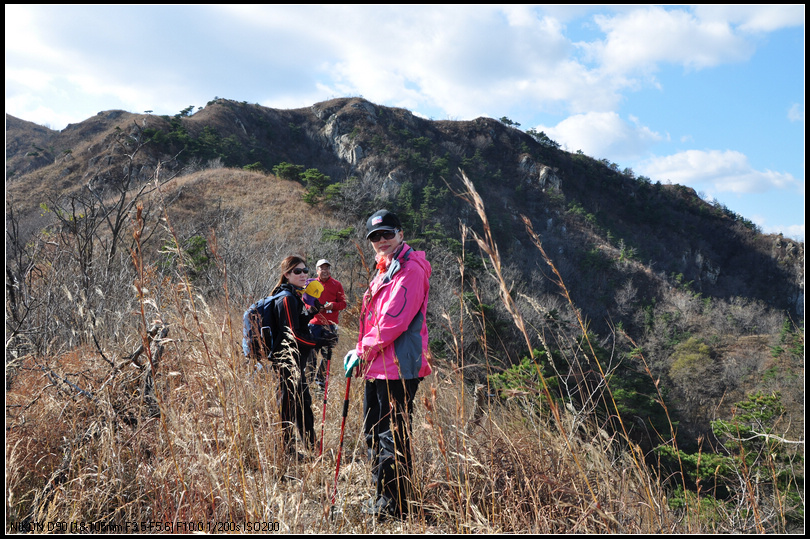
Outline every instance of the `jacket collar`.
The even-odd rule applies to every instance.
[[[388,283],[393,277],[401,268],[403,263],[407,262],[413,249],[408,246],[404,241],[395,253],[389,266],[388,269],[381,280],[381,283]]]
[[[273,291],[273,295],[274,294],[284,291],[288,291],[297,296],[300,297],[303,289],[297,287],[288,282],[280,285]]]

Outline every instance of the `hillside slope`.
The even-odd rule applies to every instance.
[[[268,170],[282,161],[317,169],[335,182],[358,179],[355,219],[381,203],[400,204],[404,195],[420,204],[425,186],[460,188],[457,169],[462,167],[486,196],[497,239],[519,259],[527,256],[527,272],[536,266],[536,257],[522,250],[520,213],[530,217],[536,230],[559,256],[559,266],[600,265],[627,255],[666,278],[675,274],[705,296],[754,298],[799,316],[803,311],[803,244],[785,238],[760,234],[746,226],[745,220],[705,203],[691,189],[622,174],[606,163],[544,145],[527,134],[485,117],[469,122],[431,121],[416,117],[408,111],[377,106],[363,99],[338,99],[295,110],[278,110],[218,99],[191,116],[159,117],[115,111],[105,112],[57,133],[10,117],[7,121],[7,191],[21,211],[37,212],[41,202],[82,187],[93,178],[122,174],[115,142],[124,135],[152,141],[132,160],[138,174],[146,180],[161,160],[165,175],[184,166],[199,167],[216,158],[224,165],[242,167],[256,162]],[[458,219],[467,220],[470,211],[448,196],[413,233],[418,234],[436,223],[449,230],[456,229]],[[591,306],[592,299],[583,296],[578,303],[597,319],[611,311],[610,299]],[[572,275],[578,281],[588,276]]]
[[[724,392],[759,387],[758,376],[773,366],[766,359],[784,319],[802,320],[804,300],[804,244],[778,236],[761,235],[746,219],[700,199],[692,189],[633,175],[608,162],[560,150],[551,140],[527,134],[488,117],[464,122],[423,120],[406,110],[379,106],[357,97],[320,102],[303,109],[279,110],[217,98],[192,115],[188,109],[170,118],[110,110],[56,132],[7,116],[7,197],[27,234],[43,226],[42,207],[92,200],[89,189],[100,197],[172,178],[161,195],[184,242],[216,233],[221,255],[233,263],[230,278],[242,282],[237,292],[248,297],[269,285],[249,263],[252,258],[268,259],[268,245],[278,254],[285,247],[346,260],[350,286],[362,289],[362,272],[353,242],[361,242],[364,217],[384,205],[402,214],[409,240],[438,262],[434,320],[437,343],[452,341],[441,327],[441,309],[451,310],[462,240],[460,222],[482,233],[482,223],[471,207],[452,194],[464,191],[458,170],[464,171],[485,199],[490,231],[498,245],[515,293],[540,297],[547,314],[560,311],[558,285],[548,277],[547,265],[524,229],[521,216],[527,216],[589,328],[604,338],[618,325],[650,354],[655,373],[669,379],[679,346],[691,336],[714,342],[711,352],[717,372],[729,372],[739,358],[724,355],[724,350],[738,350],[736,339],[758,333],[771,335],[743,379],[719,375],[698,423],[707,429],[710,405],[719,403]],[[328,186],[311,184],[303,175],[287,182],[273,175],[233,170],[245,168],[266,173],[284,163],[325,175]],[[503,364],[515,363],[522,353],[519,340],[503,333],[497,356]],[[486,267],[468,245],[466,266],[477,273]],[[486,291],[480,309],[499,302],[495,289]],[[680,381],[683,408],[694,409],[686,395],[689,383]],[[502,313],[494,315],[493,328],[503,327]],[[473,348],[473,356],[485,353],[482,347]],[[539,326],[546,315],[535,314]],[[154,254],[166,245],[156,242]]]

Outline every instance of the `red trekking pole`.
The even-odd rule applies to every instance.
[[[334,487],[331,499],[331,504],[334,505],[338,487],[338,478],[342,452],[346,419],[348,414],[349,400],[349,395],[351,380],[351,374],[348,375],[346,381],[346,389],[343,407],[339,447],[337,455],[335,479]]]

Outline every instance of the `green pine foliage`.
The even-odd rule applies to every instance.
[[[800,443],[782,437],[784,407],[781,402],[782,396],[778,392],[770,394],[756,392],[735,405],[735,412],[731,418],[715,420],[711,426],[717,445],[717,451],[685,452],[665,444],[657,447],[656,452],[673,469],[683,470],[687,488],[712,495],[706,499],[720,505],[737,503],[731,496],[743,484],[751,496],[771,498],[774,508],[781,512],[782,526],[804,522],[804,460]],[[669,501],[672,507],[683,507],[689,503],[688,492],[679,487]],[[704,518],[709,518],[715,513],[704,513]]]
[[[304,170],[304,167],[300,165],[296,165],[286,162],[282,162],[272,167],[273,174],[274,174],[280,178],[290,181],[300,182],[301,176]]]

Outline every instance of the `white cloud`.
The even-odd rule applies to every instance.
[[[742,194],[747,193],[762,193],[773,190],[784,190],[803,189],[803,184],[798,181],[790,173],[780,173],[768,170],[762,171],[755,170],[750,164],[747,157],[739,152],[728,150],[724,151],[714,150],[707,151],[689,150],[668,156],[654,158],[636,166],[636,171],[649,177],[655,181],[664,181],[669,180],[675,183],[689,186],[699,190],[706,190],[713,194],[727,192]]]
[[[387,18],[376,12],[350,23],[337,52],[340,59],[332,64],[332,73],[336,75],[335,88],[360,92],[371,99],[416,108],[422,105],[443,108],[449,115],[468,118],[508,108],[511,104],[523,100],[542,106],[543,102],[567,99],[574,84],[562,81],[583,80],[582,73],[573,73],[579,67],[568,62],[571,45],[561,33],[561,26],[551,19],[533,17],[525,10],[502,17],[492,8],[471,10],[445,6],[420,10],[418,20],[412,19],[412,9],[386,9]]]
[[[310,71],[318,70],[317,84],[329,95],[361,95],[373,101],[416,110],[442,110],[449,117],[468,119],[483,115],[497,116],[514,107],[525,106],[537,110],[567,111],[610,110],[620,102],[620,89],[631,83],[620,77],[607,78],[576,60],[576,48],[564,34],[565,28],[559,21],[530,6],[461,7],[444,5],[432,6],[321,7],[314,13],[291,6],[260,9],[225,8],[222,15],[255,28],[260,33],[271,35],[283,33],[289,53]],[[303,11],[307,11],[306,28],[300,36],[294,30]]]
[[[626,73],[653,71],[659,62],[667,62],[698,69],[746,59],[754,52],[753,46],[734,32],[725,20],[703,20],[686,11],[659,7],[649,7],[634,10],[613,16],[595,15],[595,21],[606,34],[605,41],[588,45],[584,48],[590,53],[590,57],[598,60],[604,70],[614,73]]]
[[[798,225],[794,225],[777,227],[763,228],[766,233],[775,233],[782,232],[784,235],[798,240],[804,242],[805,234],[805,224],[800,224]]]
[[[9,84],[16,85],[21,88],[36,92],[46,91],[53,84],[54,78],[53,74],[45,72],[41,70],[29,68],[24,68],[7,67],[5,72],[7,89]]]
[[[644,154],[650,146],[665,137],[641,125],[636,118],[630,117],[631,123],[623,121],[616,112],[590,112],[569,117],[553,127],[538,126],[536,130],[545,132],[549,137],[571,151],[582,150],[585,154],[597,158],[608,158],[612,160],[626,160],[636,158]]]
[[[28,111],[25,117],[17,118],[27,121],[55,130],[62,130],[67,124],[75,122],[76,118],[62,113],[44,105],[30,105],[25,109]],[[87,119],[82,117],[82,120]]]
[[[804,122],[805,118],[804,106],[801,104],[793,104],[790,108],[787,115],[788,119],[792,122]]]
[[[749,32],[770,32],[783,28],[803,25],[805,20],[805,4],[786,5],[726,4],[711,4],[705,5],[699,4],[694,7],[695,15],[704,21],[711,21],[738,25],[740,29]]]
[[[61,58],[59,50],[47,45],[36,30],[38,26],[37,21],[42,6],[30,5],[25,6],[19,5],[5,5],[5,42],[6,58],[20,56],[42,63],[44,61],[56,64]]]
[[[804,223],[791,225],[777,224],[773,224],[769,218],[761,214],[757,214],[749,219],[754,223],[766,234],[778,234],[780,233],[787,237],[795,239],[798,241],[804,241],[805,233],[805,227]]]

